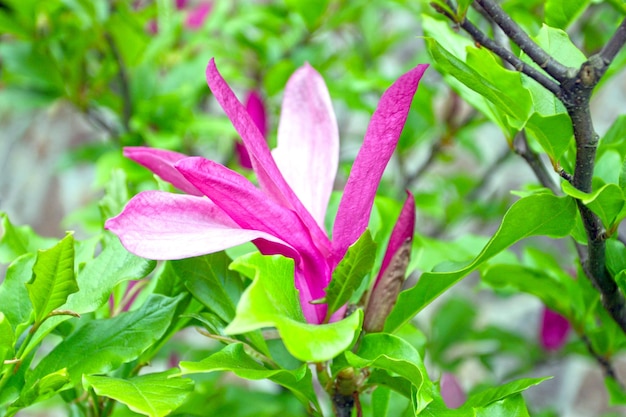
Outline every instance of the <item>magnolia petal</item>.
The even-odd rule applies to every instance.
[[[285,89],[278,131],[277,148],[273,150],[272,154],[282,174],[299,199],[312,215],[320,227],[324,229],[324,220],[327,206],[332,191],[338,165],[339,145],[339,136],[337,124],[330,97],[323,78],[310,65],[305,64],[290,77]]]
[[[544,306],[542,313],[542,318],[540,332],[540,341],[543,348],[549,351],[554,351],[558,350],[566,344],[571,325],[568,320],[557,312],[549,309]]]
[[[379,280],[380,278],[387,268],[393,256],[401,247],[406,241],[411,242],[413,238],[415,223],[415,202],[413,194],[407,190],[407,197],[391,234],[387,248],[383,259],[378,277]]]
[[[261,238],[286,245],[274,237],[260,231],[242,229],[218,207],[206,198],[158,191],[145,191],[133,197],[118,216],[107,220],[105,228],[117,235],[125,248],[130,252],[142,257],[158,260],[169,260],[186,258],[215,252]]]
[[[467,396],[456,377],[454,374],[446,372],[442,374],[440,381],[440,390],[442,398],[446,406],[451,409],[455,409],[460,407],[467,401]]]
[[[149,169],[164,180],[169,182],[177,188],[191,195],[201,196],[203,194],[188,181],[174,168],[174,164],[180,160],[188,157],[188,156],[177,152],[159,149],[144,147],[125,147],[123,152],[124,156],[132,160]]]
[[[182,175],[218,206],[237,224],[243,229],[256,230],[264,232],[290,244],[300,252],[311,252],[315,248],[307,229],[295,213],[269,199],[246,178],[240,174],[227,168],[220,164],[200,157],[189,157],[178,162],[175,167],[180,171]]]
[[[242,104],[238,100],[233,92],[217,70],[213,59],[211,59],[206,69],[206,77],[209,87],[241,137],[249,153],[253,168],[261,187],[267,196],[277,203],[295,211],[301,219],[308,227],[316,242],[316,246],[330,254],[330,243],[326,235],[300,201],[285,180],[272,157],[265,139],[254,123],[250,115]]]
[[[245,104],[246,109],[252,120],[257,127],[261,133],[263,137],[267,138],[267,117],[263,100],[258,92],[253,90],[248,93],[246,97]]]
[[[409,109],[420,80],[428,65],[417,65],[417,67],[400,77],[383,95],[371,119],[365,135],[364,142],[355,160],[340,203],[333,231],[333,252],[338,259],[342,258],[348,247],[358,239],[367,227],[375,194],[384,170],[394,151],[408,115]]]

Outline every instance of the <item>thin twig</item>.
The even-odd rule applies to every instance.
[[[557,61],[548,53],[536,44],[508,15],[501,8],[498,4],[491,0],[477,0],[474,2],[483,8],[483,9],[491,18],[507,35],[525,53],[536,63],[551,76],[558,81],[562,82],[570,77],[571,69],[563,65]]]
[[[120,90],[122,101],[122,124],[125,130],[128,132],[130,131],[130,121],[133,111],[132,101],[130,91],[128,74],[123,59],[111,34],[105,31],[104,36],[110,48],[112,55],[116,62],[118,67],[118,76],[120,83]]]
[[[513,144],[514,152],[520,156],[526,161],[541,184],[543,186],[551,190],[555,195],[559,195],[559,187],[553,179],[545,165],[541,160],[538,154],[532,150],[528,143],[528,142],[525,130],[521,130],[518,134],[515,139]]]
[[[536,81],[548,90],[557,96],[560,94],[560,88],[558,84],[516,56],[510,51],[497,43],[490,38],[466,18],[459,25],[470,34],[474,40],[494,53],[507,62],[516,70],[525,74]]]
[[[581,334],[580,336],[587,350],[590,354],[596,361],[599,365],[603,372],[605,376],[614,380],[618,384],[622,391],[626,391],[625,388],[619,379],[618,380],[617,374],[611,363],[609,359],[601,355],[596,351],[591,342],[586,334]]]
[[[611,38],[607,43],[597,55],[601,58],[605,66],[608,67],[626,42],[626,17],[621,23]]]

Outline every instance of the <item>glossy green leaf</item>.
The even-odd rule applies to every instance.
[[[26,253],[33,253],[40,249],[48,248],[58,242],[56,239],[44,238],[37,235],[30,226],[14,226],[10,221],[6,212],[0,212],[0,263],[10,263],[18,257]]]
[[[116,378],[104,376],[88,375],[83,376],[83,387],[92,388],[98,395],[110,398],[124,404],[137,413],[152,417],[164,417],[183,404],[186,399],[193,389],[194,384],[192,380],[173,376],[176,370],[172,370],[164,372],[148,374],[126,379]]]
[[[5,314],[0,311],[0,364],[6,359],[12,358],[14,351],[14,344],[15,340],[14,331],[11,324],[5,315]]]
[[[183,375],[221,371],[230,371],[240,377],[253,380],[268,379],[289,389],[304,404],[311,404],[319,411],[319,406],[313,385],[311,371],[306,364],[294,370],[278,369],[269,369],[264,366],[256,359],[252,357],[247,353],[243,344],[235,343],[227,346],[220,351],[199,362],[182,361],[179,365]]]
[[[348,302],[354,293],[359,287],[366,276],[371,272],[376,255],[376,244],[373,240],[369,231],[366,230],[360,238],[352,245],[348,249],[345,256],[339,263],[333,272],[331,281],[326,289],[326,296],[324,300],[328,307],[327,318]]]
[[[288,351],[295,357],[303,361],[318,362],[331,359],[349,347],[356,337],[356,332],[360,330],[362,321],[362,311],[360,310],[342,320],[330,324],[314,325],[306,323],[299,304],[299,299],[294,283],[294,267],[293,260],[279,256],[264,256],[257,252],[236,259],[232,264],[231,268],[253,278],[253,282],[244,292],[238,304],[235,318],[224,331],[229,334],[239,334],[267,327],[276,327]]]
[[[576,206],[573,199],[566,197],[558,197],[548,194],[534,194],[521,199],[514,204],[506,213],[498,230],[476,258],[466,265],[461,267],[455,266],[450,267],[451,271],[442,271],[426,272],[422,274],[417,284],[412,288],[401,293],[397,303],[386,322],[386,331],[393,331],[409,320],[442,293],[486,261],[518,241],[530,236],[543,235],[554,237],[563,237],[568,235],[575,225],[576,213]]]
[[[565,30],[569,27],[572,22],[585,10],[590,1],[590,0],[571,1],[569,0],[546,0],[544,11],[545,20],[547,25]]]
[[[524,399],[521,394],[515,394],[501,400],[494,402],[487,406],[482,408],[477,408],[475,411],[475,417],[531,417],[526,406]]]
[[[8,267],[4,280],[0,285],[0,309],[4,314],[13,327],[16,335],[21,334],[24,329],[29,326],[32,322],[31,314],[33,313],[33,308],[25,284],[32,278],[32,270],[36,260],[35,254],[30,253],[17,259]]]
[[[121,314],[112,318],[95,320],[88,322],[57,345],[48,355],[43,358],[30,376],[29,381],[35,381],[62,368],[66,368],[74,385],[79,382],[83,374],[104,373],[136,358],[158,340],[165,333],[171,322],[175,310],[180,298],[170,298],[159,295],[152,295],[139,309]]]
[[[579,200],[595,213],[600,218],[607,229],[611,229],[616,224],[626,217],[626,206],[625,208],[626,199],[622,190],[617,184],[610,183],[605,185],[591,193],[585,193],[575,188],[571,183],[564,181],[562,184],[562,188],[565,193]]]
[[[14,402],[9,409],[7,416],[12,416],[20,410],[37,402],[43,401],[54,396],[61,390],[68,385],[70,379],[66,369],[62,369],[47,375],[36,381],[34,385],[23,391],[17,401]]]
[[[566,113],[560,113],[548,116],[543,116],[538,113],[534,113],[527,122],[526,127],[532,136],[537,140],[544,150],[550,157],[554,161],[558,161],[559,159],[568,148],[573,139],[573,130],[570,118]]]
[[[544,377],[540,378],[526,378],[513,381],[510,382],[497,387],[487,389],[471,395],[463,407],[484,407],[492,403],[521,392],[542,382],[552,378],[553,377]]]
[[[430,395],[431,385],[421,357],[414,347],[404,340],[396,336],[385,333],[372,333],[364,336],[361,340],[361,344],[356,354],[349,351],[345,352],[346,361],[352,366],[359,368],[373,367],[383,369],[396,374],[410,382],[421,395],[417,396],[420,400],[413,411],[417,413],[425,408],[432,399]]]
[[[69,295],[79,290],[74,273],[74,240],[72,234],[69,234],[55,246],[47,250],[39,250],[33,269],[33,277],[26,285],[29,296],[35,312],[35,322],[40,323],[54,310],[64,305]]]
[[[466,86],[489,100],[501,111],[512,118],[518,120],[517,124],[525,122],[528,117],[531,106],[531,97],[528,91],[523,87],[520,73],[505,69],[493,56],[490,52],[483,48],[478,49],[472,46],[467,46],[465,61],[452,53],[440,43],[434,33],[432,38],[425,39],[428,49],[438,68],[445,73],[453,76]]]
[[[226,322],[230,322],[235,315],[235,307],[242,290],[241,280],[237,274],[227,268],[232,261],[225,253],[221,252],[204,256],[169,262],[169,266],[174,273],[180,277],[194,297]]]
[[[609,395],[609,405],[611,406],[626,405],[626,393],[619,382],[614,379],[615,378],[605,377],[604,380],[607,391]]]

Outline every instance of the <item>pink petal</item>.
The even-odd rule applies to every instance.
[[[175,5],[178,10],[180,10],[184,9],[187,5],[188,1],[186,0],[175,0]]]
[[[467,397],[454,374],[448,373],[443,373],[440,380],[440,391],[444,402],[448,408],[455,409],[461,407],[466,401]]]
[[[245,177],[215,162],[199,157],[190,157],[179,161],[175,167],[189,181],[220,208],[237,224],[244,229],[261,231],[276,237],[282,241],[288,242],[299,252],[306,252],[316,250],[307,229],[294,212],[270,200],[262,191],[258,189]]]
[[[263,102],[259,94],[255,90],[248,93],[245,104],[246,110],[265,139],[267,137],[267,119]],[[237,141],[235,144],[235,152],[238,158],[239,165],[243,168],[248,169],[252,169],[252,165],[249,154],[243,143]]]
[[[203,25],[206,19],[210,13],[212,9],[212,2],[203,2],[190,11],[187,16],[185,23],[185,25],[188,29],[195,30],[200,29]]]
[[[323,79],[310,65],[306,64],[294,73],[289,80],[285,89],[278,132],[278,140],[277,147],[272,153],[277,164],[286,181],[319,225],[323,229],[326,210],[333,187],[338,163],[339,147],[339,135],[335,116],[329,94]]]
[[[407,190],[407,198],[401,210],[400,214],[392,231],[376,282],[374,288],[378,282],[378,280],[383,275],[388,266],[391,259],[404,243],[413,239],[415,219],[415,203],[413,195]]]
[[[245,102],[246,109],[252,120],[259,130],[264,138],[267,138],[267,119],[265,107],[263,100],[260,95],[257,91],[250,91],[247,95]]]
[[[179,171],[174,168],[174,164],[178,161],[188,157],[177,152],[159,149],[144,147],[125,147],[123,152],[126,157],[146,167],[166,181],[169,182],[177,188],[189,194],[199,196],[203,194],[181,175]]]
[[[132,198],[120,214],[106,221],[105,228],[117,235],[124,246],[128,251],[142,257],[158,260],[169,260],[186,258],[215,252],[260,238],[284,244],[271,235],[255,230],[243,230],[218,207],[206,198],[158,191],[145,191]]]
[[[420,65],[402,76],[383,94],[366,132],[363,145],[358,154],[354,163],[339,206],[333,232],[333,251],[338,259],[342,258],[347,248],[361,236],[367,226],[375,194],[384,170],[394,151],[408,114],[413,97],[427,65]]]
[[[316,242],[316,246],[325,252],[330,254],[330,243],[325,233],[317,224],[311,215],[304,207],[293,191],[287,184],[272,157],[265,139],[242,104],[238,100],[233,92],[218,72],[213,59],[211,59],[207,67],[206,74],[207,82],[213,93],[242,139],[250,155],[252,165],[260,185],[266,194],[277,203],[294,210],[309,229]]]
[[[567,319],[558,313],[544,307],[543,309],[540,336],[541,345],[547,350],[558,350],[566,343],[569,331],[571,327]]]

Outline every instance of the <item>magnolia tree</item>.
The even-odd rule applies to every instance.
[[[592,93],[626,65],[626,9],[621,2],[496,2],[492,0],[416,2],[225,2],[188,1],[87,2],[8,0],[0,2],[2,109],[6,121],[64,103],[92,126],[90,134],[106,138],[65,152],[74,165],[92,166],[103,198],[68,215],[73,230],[60,239],[39,236],[30,226],[16,226],[17,212],[1,213],[0,261],[6,266],[0,289],[0,411],[7,416],[40,412],[77,416],[331,415],[342,416],[545,416],[568,415],[573,405],[536,399],[543,386],[569,385],[542,367],[545,362],[564,363],[571,357],[583,358],[602,372],[605,386],[592,392],[612,407],[626,403],[617,363],[626,346],[626,240],[619,227],[626,214],[626,119],[619,114],[599,137],[591,116],[624,103],[592,103]],[[511,158],[516,160],[516,185],[501,180],[496,187],[506,192],[483,195]],[[495,305],[505,325],[479,324],[486,304]],[[509,312],[516,305],[535,306],[534,318],[517,319]]]

